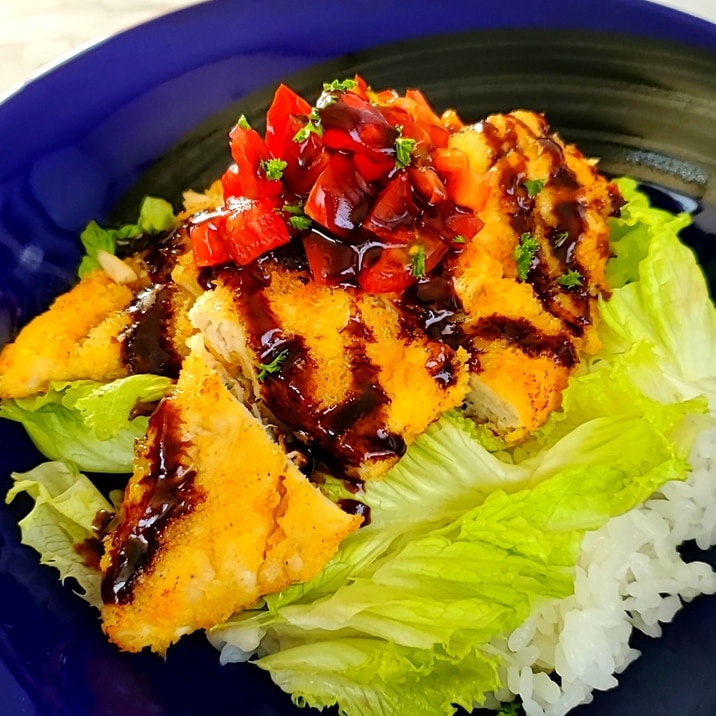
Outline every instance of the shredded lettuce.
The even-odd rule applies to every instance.
[[[25,473],[12,473],[15,483],[8,492],[6,501],[9,505],[20,492],[25,492],[35,501],[31,512],[19,522],[23,543],[39,551],[41,563],[56,567],[63,582],[68,578],[74,578],[83,590],[79,595],[95,607],[101,606],[100,587],[100,573],[87,559],[87,555],[78,547],[84,543],[90,545],[97,537],[92,524],[100,511],[113,512],[114,508],[103,496],[90,480],[79,472],[73,465],[61,462],[46,462]]]
[[[131,472],[135,440],[145,435],[149,419],[144,415],[132,416],[136,406],[160,400],[172,384],[171,379],[147,374],[137,374],[105,384],[87,380],[53,383],[45,394],[3,401],[0,407],[0,416],[21,423],[36,446],[49,460],[63,460],[73,463],[81,470],[94,472],[121,473]]]
[[[142,203],[137,223],[125,225],[117,229],[109,229],[101,227],[97,222],[91,221],[81,233],[80,239],[87,255],[82,258],[77,274],[81,278],[100,266],[96,254],[101,250],[115,255],[118,241],[135,239],[146,234],[155,234],[170,229],[175,225],[176,221],[171,204],[163,199],[147,196]]]

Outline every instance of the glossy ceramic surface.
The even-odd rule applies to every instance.
[[[146,191],[175,199],[186,186],[201,187],[229,161],[224,136],[240,111],[258,120],[276,82],[288,78],[298,91],[315,92],[322,80],[360,70],[375,87],[419,85],[438,108],[456,105],[467,120],[520,105],[543,110],[563,136],[602,158],[605,171],[630,174],[668,191],[654,190],[660,204],[693,212],[697,223],[688,233],[713,281],[716,274],[712,211],[716,204],[716,28],[663,8],[629,0],[522,0],[491,6],[471,1],[394,3],[350,0],[340,3],[214,0],[130,31],[76,58],[7,99],[0,112],[0,344],[71,282],[79,252],[75,236],[90,218],[118,218],[135,212],[138,198]],[[299,713],[262,672],[247,666],[219,666],[217,654],[200,635],[186,639],[161,660],[153,656],[120,654],[103,640],[94,612],[57,583],[53,570],[39,567],[35,553],[19,545],[16,523],[24,508],[0,506],[0,713],[15,716],[35,714],[86,716],[164,716],[230,713],[269,716]],[[716,649],[716,600],[703,597],[683,612],[661,641],[638,640],[645,655],[624,674],[622,687],[573,712],[581,716],[716,713],[716,684],[711,677]],[[0,491],[4,492],[9,471],[30,469],[40,458],[15,424],[0,424]]]

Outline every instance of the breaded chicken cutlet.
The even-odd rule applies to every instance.
[[[299,471],[292,456],[351,482],[382,478],[413,441],[446,410],[460,409],[510,442],[522,440],[560,406],[561,395],[582,354],[598,349],[596,300],[604,293],[610,217],[620,208],[619,193],[576,148],[560,140],[540,114],[519,110],[464,127],[453,112],[438,119],[418,92],[374,94],[358,80],[349,89],[327,90],[310,116],[300,98],[291,99],[295,111],[261,138],[242,118],[230,135],[235,163],[222,178],[222,189],[191,200],[199,210],[153,248],[126,259],[120,278],[110,270],[93,272],[30,324],[0,355],[0,397],[8,399],[44,391],[51,382],[87,378],[104,381],[144,371],[177,377],[176,386],[151,415],[147,437],[137,447],[134,469],[102,557],[104,630],[122,649],[163,651],[185,633],[215,625],[265,595],[316,575],[361,520],[328,501]]]
[[[147,646],[161,654],[184,634],[218,624],[264,595],[315,576],[335,551],[341,540],[360,525],[361,518],[344,512],[313,487],[238,398],[232,394],[198,338],[184,363],[176,387],[151,416],[148,434],[138,447],[134,473],[126,489],[117,526],[106,538],[102,562],[103,629],[110,639],[127,651],[138,651]]]

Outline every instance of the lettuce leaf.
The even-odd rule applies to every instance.
[[[170,229],[175,225],[176,221],[171,204],[163,199],[147,196],[142,203],[137,223],[125,225],[117,229],[109,229],[101,227],[97,222],[91,220],[79,237],[87,254],[82,259],[78,269],[78,275],[81,279],[91,271],[100,267],[97,257],[97,252],[102,250],[115,255],[118,241],[135,239],[146,234],[155,234]]]
[[[25,473],[12,473],[15,483],[7,493],[6,502],[11,503],[19,493],[25,492],[35,501],[31,512],[19,522],[23,543],[39,551],[41,563],[58,568],[63,583],[68,577],[74,578],[83,590],[79,595],[95,607],[101,606],[99,571],[88,563],[86,556],[78,547],[84,543],[91,545],[98,537],[92,526],[98,512],[112,513],[114,508],[91,482],[72,465],[64,462],[46,462]]]
[[[716,406],[716,308],[709,298],[708,287],[693,251],[680,242],[677,233],[686,221],[647,206],[641,206],[637,224],[627,218],[621,227],[622,234],[617,246],[642,244],[646,256],[637,266],[638,279],[615,290],[609,301],[603,301],[600,307],[602,322],[600,334],[604,346],[599,356],[605,361],[631,353],[636,358],[631,365],[630,376],[650,396],[660,400],[680,400],[706,395],[713,410]],[[641,199],[631,183],[622,183],[622,188],[631,205]],[[618,253],[612,264],[625,273],[623,266],[628,261]]]
[[[500,461],[479,444],[470,423],[452,414],[444,417],[412,445],[401,462],[383,481],[368,484],[361,499],[371,507],[372,523],[344,541],[336,556],[313,581],[265,598],[262,603],[212,630],[211,640],[223,649],[224,659],[249,658],[254,651],[261,657],[255,662],[298,702],[317,707],[338,704],[344,714],[450,714],[455,703],[468,708],[501,686],[498,676],[499,657],[488,645],[493,638],[509,634],[542,604],[572,594],[574,570],[583,534],[641,503],[667,480],[686,478],[688,470],[686,454],[699,425],[686,426],[688,416],[704,412],[704,400],[665,405],[642,396],[620,369],[602,372],[599,382],[587,375],[569,387],[573,394],[558,429],[548,430],[535,454],[516,464]],[[590,399],[600,381],[610,396],[592,406]],[[685,439],[674,442],[675,431],[681,430]]]
[[[145,374],[137,374],[105,384],[87,380],[53,383],[45,394],[4,401],[0,407],[0,416],[21,423],[36,446],[49,460],[63,460],[73,463],[81,470],[94,472],[123,473],[130,472],[134,455],[134,441],[146,434],[148,419],[145,415],[132,416],[135,406],[160,400],[173,383],[169,378]]]

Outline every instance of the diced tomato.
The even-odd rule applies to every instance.
[[[398,293],[403,291],[409,286],[416,282],[417,278],[412,273],[412,263],[406,246],[397,246],[395,247],[385,247],[380,250],[377,260],[363,267],[359,274],[358,281],[361,287],[370,294],[391,293]]]
[[[343,237],[348,237],[351,231],[359,227],[367,212],[374,192],[358,173],[352,160],[348,155],[334,154],[326,167],[316,180],[305,203],[304,212],[317,223]]]
[[[482,229],[484,222],[469,208],[457,206],[453,201],[448,200],[427,209],[421,216],[419,222],[420,226],[427,228],[448,242],[452,243],[456,237],[462,237],[462,241],[471,239]]]
[[[383,240],[390,243],[398,243],[413,238],[415,219],[420,215],[420,209],[416,206],[409,176],[406,172],[401,172],[391,179],[379,195],[363,222],[363,228],[375,234]]]
[[[238,123],[230,132],[230,148],[236,167],[232,172],[235,176],[231,177],[227,183],[233,192],[224,196],[243,196],[253,200],[262,197],[277,197],[283,192],[283,183],[279,180],[268,180],[260,164],[272,158],[261,136],[254,129],[243,127]]]
[[[356,73],[353,78],[357,85],[349,91],[357,95],[363,99],[369,102],[369,89],[367,84],[364,78]]]
[[[299,195],[307,193],[327,163],[328,157],[321,140],[315,133],[310,133],[303,142],[294,142],[294,137],[306,124],[311,111],[311,105],[283,84],[277,90],[266,116],[266,146],[271,155],[287,162],[283,177],[283,183],[290,192]]]
[[[356,273],[359,255],[356,248],[322,235],[315,230],[303,237],[303,245],[310,269],[315,281],[320,285],[334,285],[344,282],[354,281]]]
[[[489,195],[489,185],[486,177],[471,170],[468,156],[460,150],[451,148],[444,148],[435,150],[432,155],[433,165],[444,181],[450,198],[458,205],[469,208],[476,212],[483,211]]]
[[[263,198],[255,199],[239,198],[226,201],[226,217],[224,229],[224,239],[230,247],[232,260],[239,265],[246,265],[263,254],[288,242],[290,237],[284,219],[276,212],[273,202],[269,199]]]
[[[271,105],[266,113],[266,135],[265,140],[266,146],[271,154],[276,157],[280,157],[287,161],[284,151],[288,142],[293,142],[293,138],[304,124],[311,111],[309,103],[294,92],[284,84],[280,84],[276,91]]]
[[[447,189],[433,167],[429,166],[422,166],[418,168],[411,167],[407,170],[410,181],[417,192],[428,204],[437,204],[447,199]]]
[[[230,248],[225,241],[223,235],[223,230],[225,222],[225,215],[217,214],[198,223],[190,226],[189,231],[195,263],[199,268],[214,266],[231,261],[232,257]]]
[[[450,133],[421,92],[415,89],[407,89],[405,99],[414,103],[414,112],[415,120],[421,124],[430,135],[434,148],[447,147]]]
[[[397,246],[388,245],[383,247],[377,259],[373,261],[366,261],[360,272],[358,280],[361,287],[372,294],[383,293],[402,292],[409,286],[417,282],[422,276],[415,274],[415,258],[418,251],[422,252],[424,275],[429,274],[439,263],[448,251],[448,247],[440,237],[427,231],[415,235],[409,243]]]
[[[395,148],[395,141],[399,135],[398,130],[389,123],[378,108],[356,94],[351,92],[345,92],[333,103],[319,110],[323,129],[323,144],[334,151],[348,151],[367,155],[374,161],[379,162],[387,156],[394,156]]]

